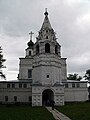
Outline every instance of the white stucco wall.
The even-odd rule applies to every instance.
[[[48,84],[52,84],[50,85],[57,83],[55,82],[60,82],[61,78],[61,72],[59,68],[54,66],[38,66],[40,67],[35,67],[37,68],[33,69],[33,82],[38,81],[41,83],[42,83],[42,85]],[[47,75],[49,75],[49,78],[47,78]]]
[[[88,93],[87,82],[78,82],[77,80],[76,84],[75,82],[70,83],[72,82],[68,83],[67,81],[68,86],[69,87],[64,89],[64,93],[65,97],[64,95],[65,99],[66,102],[81,101],[85,101],[88,100]],[[72,84],[75,84],[75,87],[73,89]],[[79,84],[79,87],[77,87],[77,84]]]
[[[52,90],[54,94],[54,97],[55,105],[64,105],[64,86],[32,86],[32,106],[42,106],[42,94],[44,90]]]
[[[19,88],[19,83],[13,83],[15,82],[10,83],[6,82],[8,83],[0,83],[0,87],[1,85],[0,90],[0,102],[6,103],[7,103],[11,102],[10,103],[16,102],[14,100],[14,96],[17,96],[17,102],[27,102],[25,103],[29,102],[29,96],[32,96],[32,89],[30,83],[21,83],[20,81],[20,84],[24,85],[22,84],[27,84],[27,88],[25,88],[21,87],[23,88]],[[8,96],[8,101],[6,102],[5,101],[5,96]],[[10,84],[10,88],[7,88],[7,84]],[[12,84],[15,84],[15,88],[12,88]]]
[[[28,69],[32,69],[32,63],[33,59],[31,58],[23,58],[25,59],[21,58],[20,60],[19,69],[19,79],[21,80],[25,79],[29,79],[28,76]]]
[[[67,88],[67,90],[66,88],[64,94],[65,98],[64,96],[65,102],[69,102],[80,101],[84,101],[88,100],[88,93],[87,88],[76,88],[78,89],[73,88],[71,89]]]

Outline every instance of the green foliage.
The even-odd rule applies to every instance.
[[[83,78],[80,76],[77,75],[79,74],[68,74],[68,75],[67,79],[70,80],[77,80],[79,81]]]
[[[69,103],[64,106],[59,107],[55,108],[57,109],[61,112],[65,114],[70,118],[72,119],[70,120],[90,120],[90,102],[85,102],[87,103]]]
[[[89,69],[87,71],[86,69],[85,77],[84,75],[85,80],[90,80],[90,69]]]
[[[17,106],[11,105],[13,106],[0,105],[0,120],[55,120],[50,112],[48,112],[48,110],[46,108],[42,107],[32,107],[23,105],[21,106]]]
[[[5,67],[3,64],[6,60],[3,58],[2,49],[0,45],[0,77],[6,79],[6,78],[2,71],[2,68],[6,68]]]

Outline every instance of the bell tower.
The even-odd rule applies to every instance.
[[[36,38],[36,46],[35,44],[36,51],[35,49],[34,54],[47,54],[45,53],[55,54],[59,56],[61,56],[60,50],[61,46],[59,45],[57,41],[56,34],[53,29],[51,25],[49,20],[48,15],[47,9],[45,9],[45,13],[44,14],[45,16],[44,21],[39,32],[37,37]]]
[[[57,83],[61,83],[61,82],[66,80],[67,79],[66,62],[66,58],[61,58],[61,46],[57,41],[56,34],[50,23],[48,16],[48,13],[46,8],[44,15],[45,16],[44,19],[43,23],[36,39],[36,41],[37,42],[33,43],[32,38],[33,33],[31,32],[29,33],[30,37],[30,40],[27,45],[28,45],[28,48],[26,50],[26,54],[25,58],[20,58],[19,76],[19,79],[22,80],[31,80],[33,84],[38,83],[42,84],[43,85],[53,85]]]
[[[57,41],[56,34],[53,29],[51,25],[49,20],[48,15],[47,9],[46,9],[44,14],[45,16],[44,21],[42,25],[40,30],[36,39],[36,42],[34,46],[34,52],[33,69],[33,83],[38,82],[42,84],[43,85],[55,85],[53,84],[62,82],[62,79],[66,79],[66,62],[65,60],[67,59],[62,59],[61,56],[61,49],[60,49],[61,47],[59,43]]]
[[[61,46],[57,41],[56,34],[50,23],[47,10],[45,8],[44,19],[43,23],[40,29],[35,43],[33,43],[32,38],[33,33],[31,32],[29,33],[30,37],[30,39],[27,45],[28,45],[27,49],[26,50],[26,54],[24,58],[20,58],[19,69],[19,80],[26,81],[29,83],[29,87],[31,85],[32,102],[32,106],[42,106],[42,104],[46,103],[48,99],[50,100],[54,100],[57,106],[58,105],[64,105],[64,90],[63,81],[67,81],[67,73],[66,58],[62,58],[61,55]]]

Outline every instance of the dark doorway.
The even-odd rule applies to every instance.
[[[42,96],[42,104],[48,106],[50,105],[50,101],[53,100],[54,100],[54,94],[52,90],[48,89],[47,89],[43,91]]]

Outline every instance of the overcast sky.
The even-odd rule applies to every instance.
[[[13,80],[17,79],[17,75],[19,70],[19,57],[24,57],[25,55],[25,50],[27,47],[27,43],[29,40],[29,32],[32,31],[34,32],[33,39],[34,43],[35,42],[35,38],[38,34],[39,29],[40,30],[44,17],[44,13],[46,7],[48,9],[49,17],[50,22],[53,28],[56,32],[57,33],[56,35],[58,39],[58,41],[62,47],[62,57],[66,57],[67,59],[67,69],[68,73],[77,73],[80,75],[84,75],[85,71],[90,68],[90,0],[0,0],[0,46],[2,46],[3,50],[4,57],[6,60],[5,64],[7,68],[3,70],[6,75],[8,81],[9,80]]]

